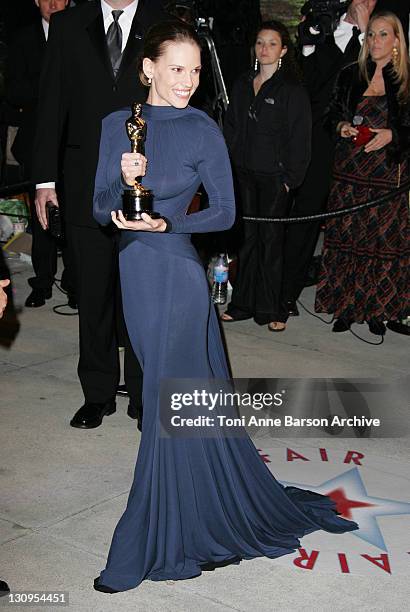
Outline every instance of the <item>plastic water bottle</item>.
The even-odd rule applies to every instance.
[[[215,263],[213,275],[212,297],[214,304],[225,304],[227,300],[227,296],[228,278],[229,269],[228,262],[226,254],[220,254]]]

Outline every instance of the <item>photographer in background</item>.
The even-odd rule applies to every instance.
[[[339,71],[348,64],[357,61],[367,24],[376,4],[376,0],[353,0],[349,3],[339,3],[335,0],[323,1],[311,0],[308,7],[322,6],[327,5],[333,12],[334,31],[321,33],[308,25],[305,39],[310,44],[304,44],[303,35],[303,25],[300,29],[301,60],[305,83],[311,99],[313,125],[312,130],[312,158],[304,181],[296,192],[291,216],[311,215],[319,213],[325,209],[330,186],[332,170],[334,145],[331,138],[322,125],[323,116],[331,98],[333,87]],[[320,222],[312,222],[289,224],[287,231],[284,261],[283,293],[290,315],[298,314],[296,302],[305,284],[308,269],[314,253],[320,229]],[[338,18],[341,9],[339,4],[347,6],[347,11]],[[316,35],[320,44],[312,44],[315,40]],[[307,24],[311,17],[308,13]]]

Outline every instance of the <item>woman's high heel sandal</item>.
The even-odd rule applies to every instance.
[[[252,316],[250,315],[233,316],[228,313],[229,312],[225,312],[220,315],[220,320],[224,322],[233,322],[246,320],[252,318]]]
[[[272,332],[282,332],[286,330],[286,323],[282,322],[270,322],[268,325],[268,330]]]

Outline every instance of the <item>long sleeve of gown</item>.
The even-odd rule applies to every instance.
[[[182,213],[169,216],[172,226],[171,233],[202,233],[225,230],[231,227],[235,219],[235,204],[231,166],[227,149],[222,133],[214,122],[209,122],[202,130],[201,142],[197,150],[193,154],[197,171],[208,196],[209,204],[208,208],[189,215]]]
[[[93,215],[96,221],[102,225],[108,225],[111,221],[111,211],[122,209],[122,194],[125,189],[130,188],[122,181],[122,177],[119,168],[118,177],[113,181],[108,181],[108,166],[110,162],[110,150],[112,145],[113,131],[113,126],[111,118],[109,117],[103,120],[102,127],[98,163],[96,174],[93,201]]]

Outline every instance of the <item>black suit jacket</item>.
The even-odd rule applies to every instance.
[[[33,143],[35,135],[35,126],[39,88],[40,73],[46,46],[46,40],[40,18],[33,23],[21,29],[15,36],[8,49],[6,84],[6,101],[19,111],[19,129],[12,148],[13,154],[19,163],[24,165],[26,174],[30,172]]]
[[[323,117],[331,98],[335,82],[341,69],[347,65],[357,60],[361,47],[359,40],[359,29],[355,30],[344,52],[342,52],[336,43],[333,35],[328,36],[322,44],[316,46],[315,52],[306,57],[302,57],[302,67],[306,85],[311,99],[313,122],[315,128],[320,129],[322,126]]]
[[[130,105],[135,101],[143,102],[146,97],[146,90],[140,83],[136,69],[136,59],[142,48],[142,37],[147,28],[155,22],[164,18],[160,2],[155,0],[140,0],[137,9],[117,77],[113,75],[107,49],[100,0],[95,0],[56,14],[51,17],[48,42],[41,76],[37,126],[34,150],[32,180],[38,183],[58,180],[58,153],[63,134],[66,139],[63,172],[67,221],[74,224],[97,227],[92,215],[92,201],[102,119],[113,111]]]

